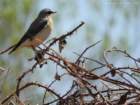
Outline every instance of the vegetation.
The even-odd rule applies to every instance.
[[[29,105],[42,104],[46,105],[50,104],[67,105],[87,105],[91,104],[102,105],[134,104],[139,102],[139,68],[139,64],[140,62],[138,58],[139,46],[139,34],[140,32],[138,28],[140,24],[139,20],[140,4],[139,0],[90,0],[85,2],[84,0],[77,1],[73,0],[68,1],[64,0],[57,1],[55,0],[46,0],[47,2],[42,3],[38,0],[0,0],[0,51],[12,45],[19,40],[26,30],[31,22],[35,17],[38,11],[45,5],[45,7],[52,8],[57,11],[57,15],[54,18],[54,28],[53,33],[46,45],[42,45],[42,49],[36,54],[27,49],[19,49],[18,51],[11,55],[4,54],[0,56],[0,102],[5,105],[9,103],[20,105],[25,104]],[[80,24],[78,28],[74,27],[81,21],[85,21]],[[42,60],[39,63],[38,60]]]

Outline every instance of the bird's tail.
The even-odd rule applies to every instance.
[[[0,51],[0,55],[3,54],[9,51],[11,52],[15,48],[16,44],[9,47],[7,49]],[[11,51],[10,50],[11,50]]]
[[[1,54],[8,52],[8,54],[11,54],[13,52],[20,46],[21,42],[18,43],[13,45],[6,49],[2,51],[0,51],[0,55]]]
[[[16,50],[19,46],[18,44],[15,44],[10,50],[8,54],[10,54]]]

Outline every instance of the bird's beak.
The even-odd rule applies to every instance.
[[[52,11],[52,14],[55,14],[56,12],[57,11]]]

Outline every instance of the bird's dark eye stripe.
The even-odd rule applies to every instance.
[[[48,14],[51,14],[52,12],[53,11],[48,11]]]

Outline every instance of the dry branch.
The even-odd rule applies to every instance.
[[[131,56],[127,51],[119,50],[121,49],[114,48],[110,50],[106,50],[103,55],[104,61],[100,60],[96,60],[93,58],[89,58],[83,55],[88,51],[88,50],[100,42],[100,41],[91,45],[86,48],[79,54],[75,53],[79,57],[73,62],[68,59],[67,59],[62,55],[56,51],[52,49],[52,46],[56,43],[58,43],[60,48],[58,49],[62,50],[66,47],[62,44],[67,44],[66,41],[67,37],[71,36],[76,31],[82,26],[83,26],[84,22],[81,22],[79,25],[72,30],[58,37],[51,40],[48,45],[44,45],[45,49],[40,49],[35,56],[34,59],[36,62],[29,70],[25,71],[18,77],[17,82],[16,90],[13,92],[11,94],[1,101],[1,104],[3,104],[9,100],[10,100],[10,98],[16,94],[21,101],[20,96],[20,95],[23,90],[29,87],[35,86],[38,88],[42,87],[41,88],[45,89],[45,91],[42,103],[44,105],[50,105],[55,103],[58,105],[94,105],[92,104],[99,105],[116,105],[123,104],[127,105],[128,100],[130,104],[135,102],[139,103],[140,95],[140,86],[139,86],[135,84],[140,84],[139,78],[137,76],[133,75],[126,71],[131,71],[131,73],[134,73],[139,74],[140,70],[139,66],[140,60]],[[66,73],[62,75],[56,74],[53,81],[49,85],[45,86],[39,83],[33,82],[28,82],[28,81],[22,85],[20,84],[24,81],[22,81],[29,73],[33,73],[38,64],[39,65],[43,66],[48,64],[45,62],[53,62],[53,64],[58,66],[62,68]],[[73,84],[72,84],[70,89],[63,95],[62,96],[58,94],[58,93],[51,89],[52,84],[53,84],[57,81],[61,81],[63,75],[68,75],[73,77]],[[113,53],[114,52],[120,52],[124,56],[128,57],[128,60],[130,60],[134,61],[135,65],[124,66],[122,67],[117,67],[109,61],[107,54],[109,53]],[[80,64],[81,63],[81,59],[84,59],[84,61],[89,60],[96,64],[101,65],[98,67],[96,67],[89,70]],[[54,100],[50,102],[46,102],[46,96],[45,98],[46,92],[53,94],[55,96]],[[97,70],[102,70],[102,74],[96,74]],[[102,89],[99,89],[99,85],[98,85],[94,82],[97,82],[101,84]],[[131,80],[135,81],[135,83],[134,84]],[[128,77],[124,76],[127,75]]]

